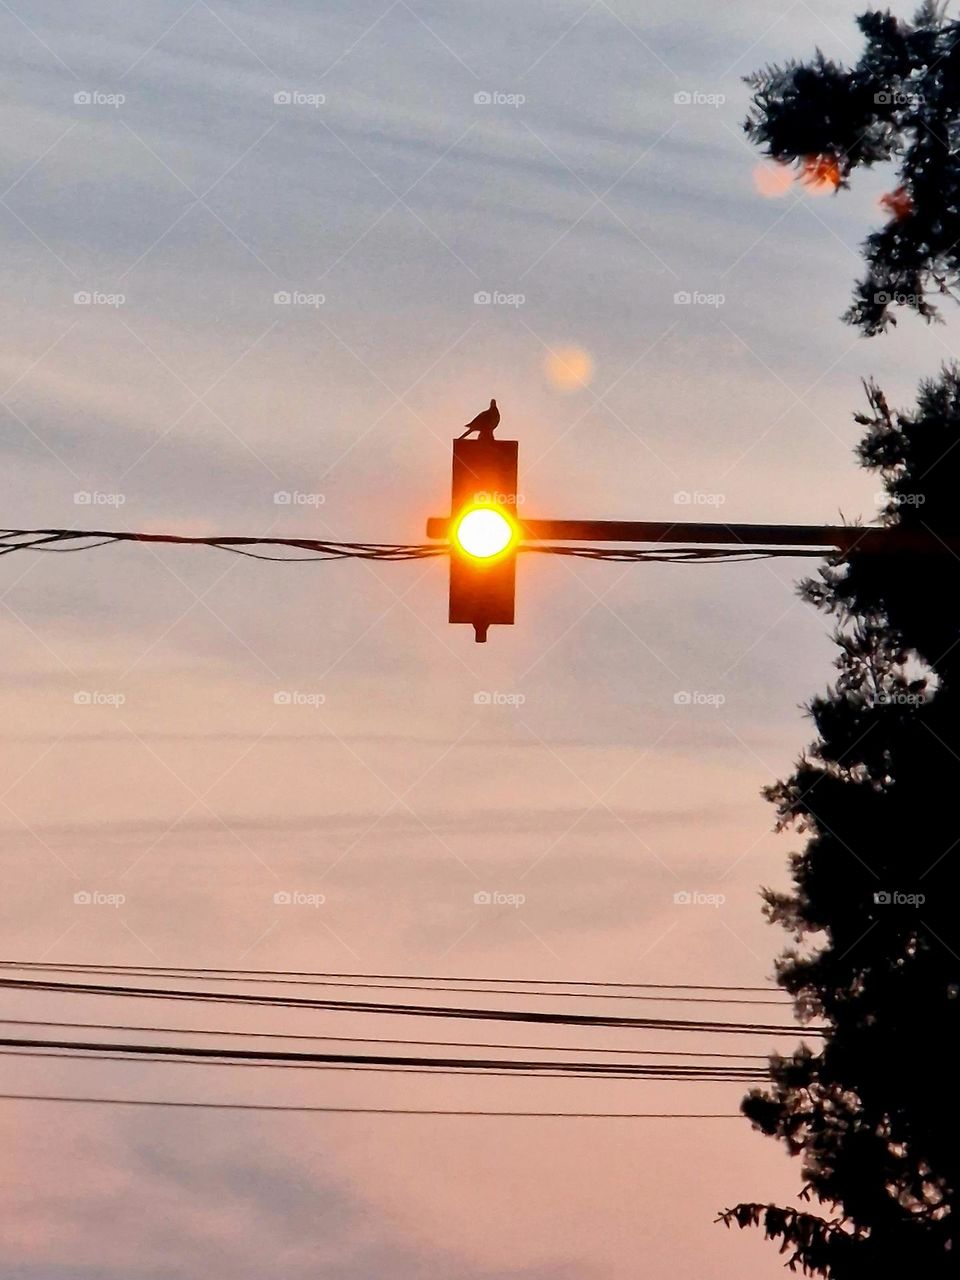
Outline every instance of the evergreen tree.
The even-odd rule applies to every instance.
[[[811,61],[769,67],[746,79],[753,90],[753,106],[744,126],[748,136],[779,162],[796,165],[805,178],[844,189],[855,168],[892,160],[899,168],[899,182],[883,201],[889,219],[884,228],[869,235],[863,248],[869,274],[857,284],[853,304],[844,318],[870,336],[896,321],[895,308],[905,305],[931,321],[939,316],[931,297],[952,295],[960,279],[960,21],[946,19],[944,4],[924,3],[911,24],[880,11],[867,12],[856,20],[867,41],[862,58],[851,70],[829,60],[818,50]]]
[[[807,600],[836,617],[839,679],[809,707],[819,735],[790,778],[768,789],[783,826],[794,825],[808,836],[805,849],[792,857],[793,893],[764,892],[768,918],[790,930],[797,945],[778,961],[778,983],[793,995],[800,1015],[827,1028],[820,1045],[771,1061],[772,1090],[751,1092],[741,1109],[763,1132],[778,1136],[803,1163],[804,1197],[829,1207],[829,1217],[759,1204],[740,1205],[722,1215],[727,1224],[761,1225],[789,1256],[789,1265],[839,1280],[889,1274],[935,1280],[957,1274],[957,1192],[960,1185],[960,1109],[952,1054],[960,1036],[960,821],[954,808],[960,785],[960,558],[945,545],[942,554],[853,554],[835,558],[801,588]],[[960,369],[952,367],[922,387],[915,412],[894,413],[877,386],[867,385],[870,412],[857,417],[868,428],[859,450],[862,463],[881,474],[889,497],[883,522],[909,530],[955,529],[960,462]]]
[[[818,736],[788,779],[768,789],[781,825],[806,835],[805,848],[791,858],[793,892],[764,891],[766,915],[791,933],[795,945],[777,962],[778,983],[793,996],[799,1016],[824,1028],[815,1045],[770,1061],[771,1088],[751,1092],[741,1108],[761,1131],[779,1137],[803,1165],[803,1197],[820,1212],[745,1203],[723,1213],[727,1225],[761,1225],[794,1269],[839,1280],[888,1275],[937,1280],[958,1275],[960,1251],[956,1221],[960,1183],[960,1108],[951,1053],[960,1036],[960,820],[953,805],[960,789],[960,368],[951,365],[922,387],[914,410],[895,413],[876,384],[868,383],[859,461],[877,474],[886,494],[884,524],[942,539],[942,551],[930,555],[853,552],[833,558],[800,588],[806,599],[835,618],[839,674],[835,685],[809,705]],[[751,79],[756,95],[746,131],[777,159],[799,163],[810,178],[832,175],[840,188],[857,165],[897,157],[902,179],[890,225],[865,244],[869,273],[847,318],[873,334],[893,319],[888,308],[904,304],[932,319],[927,289],[951,289],[960,256],[960,26],[927,4],[908,27],[887,14],[871,13],[858,20],[869,44],[863,60],[849,73],[818,55],[812,63],[770,69]]]

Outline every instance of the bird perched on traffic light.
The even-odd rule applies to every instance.
[[[491,399],[489,407],[480,413],[470,422],[466,426],[459,439],[464,439],[475,433],[479,440],[490,442],[494,439],[494,432],[500,421],[500,415],[495,399]]]

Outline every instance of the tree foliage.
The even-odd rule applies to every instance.
[[[807,178],[845,188],[854,169],[888,161],[896,165],[900,175],[895,189],[882,201],[889,217],[885,226],[869,235],[863,247],[868,273],[856,286],[852,305],[844,318],[870,336],[896,322],[895,309],[904,305],[931,321],[939,317],[933,298],[952,294],[960,279],[960,21],[947,19],[944,4],[924,3],[910,24],[880,10],[867,12],[856,20],[867,42],[863,55],[851,70],[816,52],[812,60],[768,67],[746,79],[753,91],[752,108],[744,126],[748,136],[778,162],[798,165]]]
[[[860,462],[880,475],[888,498],[883,522],[908,529],[943,531],[944,552],[932,556],[851,554],[830,561],[800,588],[808,600],[835,618],[839,678],[808,707],[819,735],[788,779],[768,789],[781,825],[807,834],[806,847],[791,858],[792,893],[764,892],[766,915],[789,931],[796,945],[778,961],[778,982],[794,997],[800,1017],[826,1026],[822,1044],[770,1062],[771,1089],[751,1092],[741,1108],[760,1130],[781,1139],[802,1162],[805,1199],[828,1208],[830,1217],[767,1205],[743,1204],[721,1215],[728,1225],[762,1226],[794,1269],[844,1280],[872,1275],[915,1276],[930,1280],[957,1275],[957,1193],[960,1186],[960,1111],[954,1051],[960,1039],[960,613],[960,558],[945,544],[960,522],[960,368],[949,367],[921,387],[916,409],[894,413],[877,385],[868,384]]]

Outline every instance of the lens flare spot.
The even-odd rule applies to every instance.
[[[778,198],[784,196],[790,189],[794,180],[794,175],[789,166],[773,162],[757,164],[753,171],[753,179],[756,190],[763,196],[767,198]]]
[[[545,372],[552,385],[561,390],[570,392],[587,387],[592,379],[594,369],[593,360],[583,348],[570,347],[548,352],[545,362]]]
[[[475,507],[464,513],[455,526],[454,539],[462,551],[476,559],[490,559],[508,550],[516,539],[516,526],[502,511],[492,507]]]

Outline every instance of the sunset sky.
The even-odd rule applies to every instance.
[[[746,72],[817,47],[846,62],[860,54],[851,0],[706,4],[688,0],[474,0],[210,0],[0,0],[3,295],[7,317],[0,359],[5,524],[421,542],[427,517],[447,513],[451,437],[495,395],[504,438],[519,439],[522,515],[829,523],[875,517],[877,484],[853,460],[862,377],[876,376],[897,405],[952,352],[951,330],[906,319],[892,335],[867,341],[839,321],[891,176],[879,169],[837,197],[786,181],[745,142]],[[812,732],[801,705],[831,679],[830,625],[795,596],[803,564],[621,565],[520,557],[516,627],[493,629],[485,649],[447,622],[445,563],[269,565],[208,549],[132,546],[67,555],[8,556],[1,571],[3,959],[753,986],[769,979],[785,938],[761,919],[759,886],[783,883],[794,836],[777,836],[760,788],[786,773]],[[0,1101],[5,1163],[0,1280],[308,1277],[491,1280],[763,1279],[781,1270],[773,1247],[712,1223],[737,1199],[781,1200],[799,1189],[799,1169],[743,1120],[531,1120],[281,1115],[73,1107]],[[737,1111],[740,1085],[413,1078],[6,1058],[0,1091],[282,1103],[584,1111]],[[97,998],[5,991],[3,1018],[163,1022],[172,1012]],[[215,1026],[357,1034],[357,1017],[225,1011]],[[724,897],[720,906],[675,905],[682,890]],[[479,891],[524,897],[520,906],[476,905]],[[593,1043],[639,1046],[637,1036],[605,1031]],[[186,1005],[182,1025],[202,1027],[204,1011]],[[77,892],[124,900],[77,905]],[[438,1036],[419,1021],[401,1034]]]

